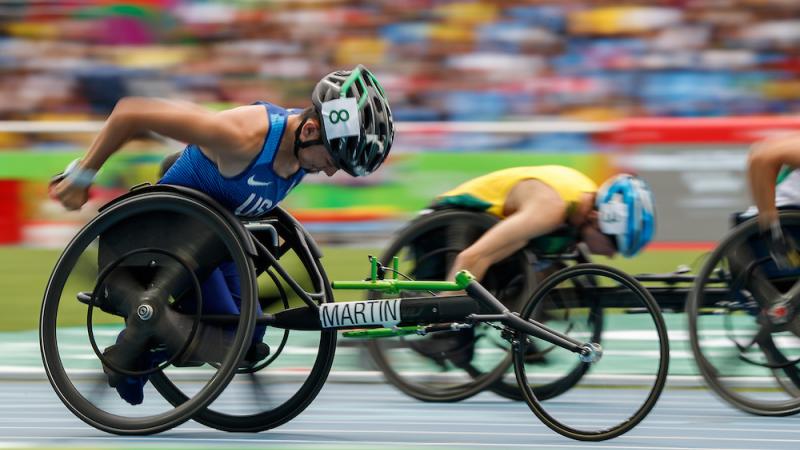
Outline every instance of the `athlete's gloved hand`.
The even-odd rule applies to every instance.
[[[800,252],[798,249],[797,244],[791,236],[786,236],[783,231],[778,220],[774,220],[770,225],[769,230],[765,232],[765,239],[767,243],[770,255],[775,262],[779,269],[791,269],[800,267]]]
[[[89,195],[89,189],[96,175],[96,171],[89,169],[78,167],[80,160],[76,159],[69,164],[65,169],[63,173],[58,174],[52,178],[49,184],[48,189],[50,197],[60,202],[67,210],[77,210],[88,201]]]

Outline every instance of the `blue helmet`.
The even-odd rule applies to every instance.
[[[602,233],[613,236],[616,240],[617,249],[624,257],[630,257],[635,255],[652,240],[655,230],[655,216],[654,197],[647,183],[640,178],[629,174],[619,174],[604,182],[598,191],[596,197],[596,207],[599,213],[599,226]]]

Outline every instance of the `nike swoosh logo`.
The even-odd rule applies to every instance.
[[[271,182],[264,182],[256,181],[254,176],[252,176],[248,178],[247,183],[248,185],[253,186],[267,186],[271,184]]]

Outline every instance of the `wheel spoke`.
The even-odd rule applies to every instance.
[[[790,289],[786,292],[785,297],[794,305],[800,306],[800,277],[794,283]]]
[[[120,266],[113,270],[106,279],[103,287],[98,290],[99,299],[95,299],[95,305],[100,307],[103,311],[124,317],[127,317],[134,312],[146,289],[137,278],[131,268],[124,266]]]
[[[781,293],[764,275],[759,269],[748,278],[747,286],[754,295],[759,304],[763,307],[767,307],[780,301],[783,297]]]
[[[150,288],[163,293],[176,299],[186,292],[193,288],[193,278],[179,262],[171,258],[164,258],[164,260],[159,262],[157,269],[150,283]]]
[[[177,365],[204,363],[218,364],[223,361],[229,350],[235,331],[235,326],[230,326],[229,329],[219,326],[200,323],[192,342],[186,347],[192,328],[195,324],[195,318],[193,314],[185,314],[166,307],[153,327],[153,335],[155,340],[167,348],[168,354],[172,356],[186,348],[186,353],[179,358]]]

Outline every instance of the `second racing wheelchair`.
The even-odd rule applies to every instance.
[[[368,340],[366,346],[373,361],[389,382],[410,396],[425,401],[460,401],[487,389],[507,398],[522,401],[523,395],[509,371],[511,360],[507,342],[499,331],[488,325],[422,336],[402,336],[392,339]],[[462,208],[446,207],[426,210],[395,234],[379,259],[382,264],[389,265],[394,257],[400,259],[403,275],[418,280],[441,280],[447,276],[457,255],[472,244],[500,220],[487,213]],[[585,251],[575,250],[576,237],[570,229],[563,228],[545,237],[534,240],[530,245],[491,267],[481,281],[484,286],[513,311],[521,311],[527,300],[547,275],[574,263],[590,262]],[[579,292],[597,283],[594,277],[576,278],[569,281],[574,290],[561,290],[559,295],[549,295],[534,314],[537,319],[564,333],[599,342],[603,327],[603,308],[599,302],[585,302],[566,294],[592,296],[591,291]],[[535,387],[538,398],[547,399],[563,393],[575,385],[590,367],[578,361],[565,361],[558,363],[547,354],[554,349],[548,345],[530,345],[526,357],[527,364],[550,371],[551,379]],[[381,293],[371,291],[370,298],[380,298]]]
[[[528,346],[524,364],[544,377],[535,384],[534,391],[540,400],[552,399],[573,389],[590,386],[598,379],[614,379],[621,387],[653,372],[651,357],[658,354],[654,347],[656,334],[648,317],[648,310],[622,290],[608,288],[612,283],[602,277],[575,277],[567,280],[541,300],[536,310],[525,312],[524,307],[532,292],[536,292],[547,277],[567,267],[593,263],[588,249],[581,243],[575,229],[563,227],[547,235],[534,239],[524,248],[490,267],[482,281],[483,285],[512,310],[527,314],[564,334],[597,342],[614,354],[615,361],[599,370],[598,366],[561,358],[552,345],[538,341]],[[403,392],[419,400],[450,402],[466,399],[486,389],[509,399],[520,400],[524,397],[510,373],[508,346],[500,331],[489,325],[423,336],[398,336],[388,339],[366,341],[366,347],[371,358],[387,380]],[[415,280],[441,279],[448,274],[457,255],[472,244],[500,220],[491,214],[465,207],[446,206],[425,210],[396,233],[379,258],[385,264],[398,257],[402,273]],[[695,278],[684,265],[674,272],[634,275],[635,279],[646,287],[663,312],[682,312]],[[725,296],[718,290],[708,293],[710,301],[724,301]],[[370,292],[370,298],[380,298],[380,293]],[[668,316],[676,321],[676,314]]]
[[[760,415],[788,415],[800,413],[800,268],[779,268],[772,258],[754,218],[735,213],[734,228],[705,259],[696,276],[686,267],[672,273],[635,275],[636,280],[644,284],[663,311],[687,313],[689,347],[701,377],[720,397],[743,411]],[[522,399],[522,393],[503,370],[508,368],[507,344],[497,330],[484,326],[423,336],[400,336],[365,343],[371,356],[388,381],[408,395],[426,401],[460,401],[487,389],[510,399]],[[404,273],[416,279],[440,279],[447,274],[457,254],[484,234],[499,219],[483,212],[452,208],[424,211],[396,234],[380,258],[384,264],[399,256]],[[549,273],[571,264],[592,262],[567,229],[530,243],[527,247],[490,268],[482,284],[512,310],[521,310],[527,292],[535,290]],[[536,319],[567,334],[589,337],[607,348],[623,334],[618,327],[610,330],[606,322],[615,315],[630,319],[629,339],[644,339],[648,334],[634,331],[637,308],[602,309],[601,302],[587,303],[563,295],[574,290],[563,290],[545,313],[537,312]],[[563,364],[547,355],[553,346],[530,345],[525,363],[544,373],[550,373],[549,379],[534,386],[538,399],[553,398],[590,380],[594,366],[579,363]],[[779,217],[790,244],[796,246],[800,239],[800,210],[784,210]],[[582,299],[603,296],[596,279],[586,278],[580,287]],[[628,368],[634,375],[636,364],[621,363],[619,369]],[[633,358],[634,348],[625,352]],[[688,375],[688,367],[678,372]],[[371,299],[381,296],[373,291]]]

